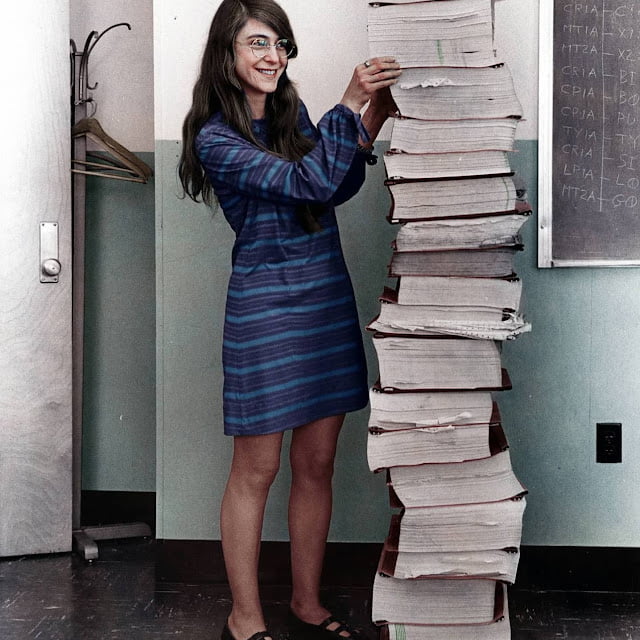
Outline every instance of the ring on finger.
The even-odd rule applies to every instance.
[[[370,61],[368,60],[369,59],[365,60],[363,64],[364,64],[365,68],[369,68],[371,65]]]

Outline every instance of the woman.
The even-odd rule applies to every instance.
[[[361,336],[351,284],[342,253],[333,207],[352,197],[363,183],[365,164],[372,161],[371,144],[394,106],[389,90],[401,72],[392,58],[373,59],[357,66],[341,101],[314,127],[286,72],[288,62],[298,54],[288,16],[274,0],[223,0],[212,22],[191,109],[185,120],[179,174],[186,194],[211,204],[214,194],[236,235],[227,300],[223,348],[225,433],[234,436],[233,460],[221,510],[222,547],[234,605],[222,634],[224,640],[269,639],[259,599],[257,575],[260,540],[266,497],[278,470],[283,433],[291,428],[290,459],[292,479],[289,507],[292,577],[291,613],[301,637],[351,637],[355,633],[332,617],[319,600],[320,577],[331,512],[331,481],[337,440],[345,414],[367,404],[367,379]],[[369,106],[361,121],[359,112],[369,101]]]

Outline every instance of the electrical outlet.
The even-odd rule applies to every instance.
[[[596,423],[596,462],[601,463],[618,463],[622,462],[622,444],[621,423]]]

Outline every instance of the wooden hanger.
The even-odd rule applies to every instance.
[[[99,145],[108,155],[86,153],[95,159],[91,161],[87,160],[73,159],[71,164],[84,166],[84,168],[72,168],[72,173],[83,174],[142,183],[146,183],[153,174],[152,169],[139,158],[107,134],[97,120],[91,116],[81,120],[72,127],[72,135],[75,139],[80,136],[84,136]]]

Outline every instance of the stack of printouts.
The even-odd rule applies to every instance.
[[[502,640],[510,637],[506,586],[516,578],[526,490],[514,474],[496,400],[498,392],[512,386],[500,360],[503,343],[530,329],[521,312],[522,286],[514,271],[514,256],[523,248],[519,231],[531,212],[510,168],[509,153],[513,151],[516,127],[522,114],[508,67],[495,54],[492,0],[389,0],[368,5],[368,33],[371,57],[393,55],[404,70],[398,84],[391,89],[398,108],[384,162],[392,201],[389,222],[398,225],[389,264],[390,283],[380,298],[380,313],[370,324],[379,364],[379,380],[372,390],[367,453],[371,471],[386,473],[393,514],[373,587],[372,616],[385,640],[445,639]]]

